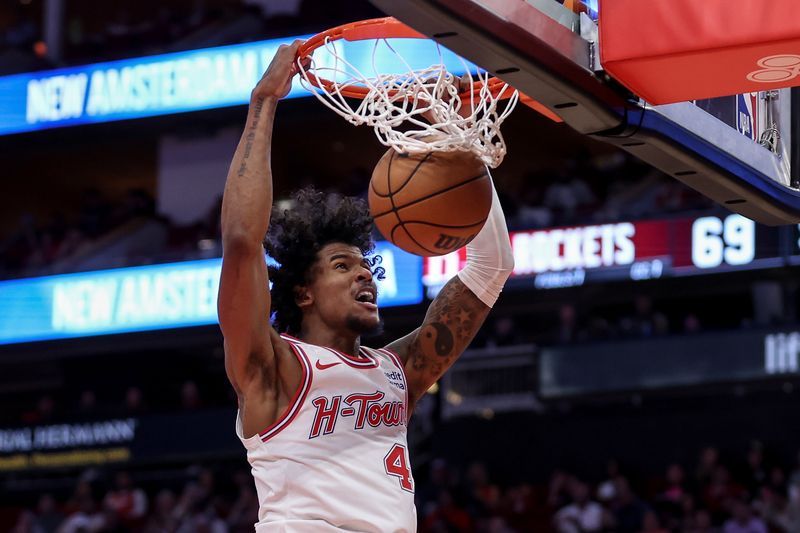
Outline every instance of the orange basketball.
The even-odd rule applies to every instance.
[[[371,180],[368,195],[370,210],[376,225],[385,238],[406,251],[423,256],[443,255],[462,247],[472,240],[485,223],[492,201],[492,186],[486,166],[473,154],[465,152],[434,152],[412,155],[399,153],[391,147],[376,165]]]

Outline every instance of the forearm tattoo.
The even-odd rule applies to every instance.
[[[252,122],[245,137],[245,146],[243,156],[238,171],[238,176],[242,177],[245,173],[247,168],[247,162],[251,154],[253,142],[255,138],[258,125],[264,102],[262,97],[255,102]]]
[[[413,369],[426,375],[433,381],[443,374],[467,346],[477,332],[488,313],[489,308],[478,299],[461,281],[458,277],[454,277],[444,287],[429,308],[425,321],[416,338],[409,348],[409,359]]]

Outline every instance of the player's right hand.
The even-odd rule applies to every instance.
[[[292,79],[298,71],[296,61],[297,50],[303,42],[302,40],[295,40],[291,45],[280,45],[267,70],[252,92],[253,99],[261,99],[272,98],[279,99],[285,97],[289,92],[291,88]]]

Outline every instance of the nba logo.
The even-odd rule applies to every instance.
[[[736,96],[736,125],[739,132],[743,135],[755,141],[759,140],[758,123],[759,92],[744,93]]]

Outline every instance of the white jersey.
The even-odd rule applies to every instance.
[[[414,482],[410,469],[407,442],[408,388],[402,364],[397,355],[383,349],[360,348],[362,357],[352,357],[329,348],[313,345],[282,335],[292,348],[303,370],[301,386],[285,411],[270,427],[250,438],[243,438],[241,420],[237,414],[236,432],[246,448],[260,503],[257,533],[331,532],[340,531],[387,533],[416,532],[416,511],[414,505]]]

